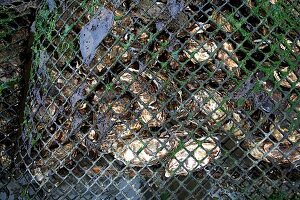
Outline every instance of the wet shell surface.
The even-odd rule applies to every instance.
[[[217,57],[224,62],[228,69],[233,72],[238,76],[240,75],[240,70],[238,64],[237,65],[238,58],[234,51],[236,51],[235,50],[232,44],[228,42],[226,42],[223,44],[223,48],[220,50],[219,51]]]
[[[300,147],[293,148],[291,144],[279,143],[275,143],[268,141],[266,141],[260,144],[251,143],[250,146],[252,146],[252,148],[250,151],[250,155],[254,157],[255,159],[259,160],[263,160],[266,162],[275,162],[281,164],[283,164],[294,163],[300,160],[300,156],[299,151],[300,151]]]
[[[176,154],[175,152],[174,158],[169,161],[166,168],[165,175],[166,177],[170,177],[172,175],[186,175],[190,172],[195,171],[201,169],[207,165],[211,160],[216,159],[220,152],[220,148],[216,145],[215,139],[205,137],[195,140],[189,140]]]
[[[200,111],[209,116],[208,118],[216,122],[223,120],[226,116],[226,112],[228,109],[227,105],[223,101],[223,99],[220,93],[213,89],[209,88],[210,89],[202,89],[195,93],[193,97],[193,106],[197,107],[201,110]]]
[[[189,59],[191,59],[192,62],[196,64],[200,62],[206,61],[210,59],[214,56],[215,53],[214,53],[217,48],[217,44],[216,46],[215,42],[207,42],[203,43],[192,40],[187,46],[187,50],[184,51],[184,52]]]
[[[277,123],[273,124],[271,124],[270,129],[271,134],[278,142],[281,141],[283,142],[281,143],[287,143],[285,144],[291,143],[296,144],[299,140],[300,142],[300,129],[298,130],[290,130],[291,124],[286,122],[278,123],[278,120]]]
[[[279,70],[275,71],[274,72],[274,77],[280,84],[282,86],[287,88],[291,88],[293,84],[296,88],[300,88],[300,80],[298,76],[296,75],[299,74],[300,76],[300,70],[296,71],[295,72],[291,70],[287,67],[285,67]]]
[[[225,132],[231,135],[231,134],[236,138],[239,140],[245,138],[245,133],[247,133],[250,129],[250,124],[244,119],[243,119],[241,114],[237,113],[233,113],[232,116],[232,118],[225,124],[224,124],[223,128]]]
[[[142,167],[146,165],[150,166],[153,165],[159,164],[159,161],[166,157],[168,153],[177,147],[178,143],[175,139],[165,138],[147,138],[145,139],[135,139],[131,141],[129,140],[121,142],[114,146],[114,151],[113,153],[116,159],[121,161],[125,164],[129,166],[137,166]]]

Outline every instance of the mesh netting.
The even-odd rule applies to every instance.
[[[229,199],[250,199],[261,198],[280,199],[299,198],[300,122],[299,118],[300,104],[300,76],[299,55],[300,51],[299,18],[299,2],[274,0],[266,1],[210,1],[168,0],[60,1],[48,0],[39,4],[33,29],[34,33],[33,60],[20,144],[19,148],[20,158],[19,172],[23,182],[22,195],[32,198],[67,199],[210,199],[214,198]]]
[[[18,140],[20,137],[20,122],[22,117],[21,110],[23,110],[25,99],[22,100],[25,92],[24,89],[26,88],[23,76],[26,66],[30,66],[30,56],[31,58],[29,41],[30,35],[29,28],[33,20],[33,10],[35,6],[34,0],[27,2],[15,0],[1,0],[0,3],[0,199],[13,199],[18,197],[18,190],[22,190],[22,187],[16,182],[17,168],[19,160],[15,157],[18,152]]]

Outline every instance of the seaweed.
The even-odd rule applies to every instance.
[[[170,13],[171,17],[175,19],[179,13],[183,10],[184,6],[184,1],[182,0],[179,2],[176,1],[178,0],[168,0],[167,5],[169,13]]]
[[[77,88],[74,92],[72,96],[70,98],[70,102],[73,109],[74,107],[78,101],[79,101],[85,98],[83,92],[84,92],[84,88],[86,88],[86,84],[83,84]]]
[[[48,8],[49,6],[49,11],[52,12],[56,7],[55,1],[53,0],[47,0]]]
[[[113,24],[114,16],[113,12],[107,9],[102,7],[96,12],[96,16],[92,18],[90,22],[85,25],[80,32],[80,50],[83,58],[83,62],[87,65],[89,65],[94,57],[98,46],[107,35],[109,32]]]
[[[98,141],[100,141],[100,142],[104,140],[108,134],[112,129],[113,125],[114,127],[114,122],[110,120],[111,118],[108,113],[106,116],[103,114],[98,114],[97,117],[97,127],[100,133],[99,138],[98,136]]]
[[[254,105],[257,109],[258,108],[263,111],[268,113],[272,111],[274,106],[273,102],[272,102],[270,97],[267,93],[263,92],[256,92],[258,93],[253,93],[252,96],[254,100]]]
[[[254,78],[252,77],[248,79],[244,84],[238,91],[234,93],[233,98],[234,99],[236,100],[242,98],[240,97],[244,97],[247,96],[248,92],[254,88],[255,84]]]
[[[83,122],[83,119],[81,115],[77,110],[74,114],[73,120],[72,121],[71,130],[69,134],[69,137],[73,136],[75,132],[76,133],[77,132]]]

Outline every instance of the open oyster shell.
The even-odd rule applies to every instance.
[[[159,164],[159,161],[165,157],[171,151],[176,148],[178,144],[177,140],[169,138],[148,138],[144,139],[135,139],[131,141],[129,140],[121,141],[114,145],[114,151],[113,153],[116,159],[121,161],[125,164],[131,166],[137,166],[142,167],[147,165],[149,166]]]
[[[215,142],[216,138],[209,138],[203,137],[196,140],[190,139],[176,154],[175,152],[174,158],[169,161],[166,168],[165,175],[166,177],[170,177],[172,175],[186,175],[192,171],[198,170],[206,166],[211,160],[216,159],[220,152],[220,149]]]

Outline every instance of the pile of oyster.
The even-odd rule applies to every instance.
[[[46,166],[54,171],[65,167],[72,168],[82,155],[94,160],[109,155],[118,161],[118,165],[136,168],[156,169],[160,167],[164,169],[166,178],[173,175],[185,175],[202,169],[220,157],[224,138],[229,138],[245,150],[251,158],[268,162],[293,163],[299,161],[299,128],[294,125],[299,116],[299,82],[299,70],[289,67],[287,62],[281,60],[280,55],[273,55],[272,59],[277,60],[282,65],[274,70],[274,78],[254,66],[256,61],[262,62],[263,67],[273,65],[270,60],[261,58],[265,50],[276,41],[270,35],[270,41],[264,41],[268,30],[264,27],[254,34],[251,27],[259,23],[253,19],[243,30],[249,32],[250,41],[244,42],[242,33],[229,18],[241,19],[241,10],[234,15],[229,15],[235,10],[228,5],[219,10],[214,7],[219,3],[214,1],[207,3],[169,0],[161,1],[140,0],[121,2],[114,4],[103,1],[104,7],[88,5],[94,7],[94,14],[84,14],[84,8],[78,9],[76,3],[68,5],[57,5],[56,10],[63,13],[56,23],[55,34],[65,26],[76,23],[79,15],[82,20],[62,37],[47,41],[46,36],[40,47],[39,62],[36,72],[38,80],[31,85],[30,107],[32,112],[28,120],[35,127],[26,133],[29,146],[39,141],[43,144],[32,147],[41,151],[41,156],[31,168],[39,172]],[[279,45],[282,51],[292,51],[294,55],[299,55],[299,42],[286,38],[286,42]],[[241,8],[247,11],[255,4],[250,1]],[[294,38],[295,33],[291,30],[287,35]],[[50,42],[55,48],[45,47]],[[257,46],[257,54],[251,51]],[[106,166],[98,168],[104,171]],[[62,52],[60,47],[66,47]],[[247,56],[252,56],[247,62]],[[282,113],[289,112],[289,116]]]

